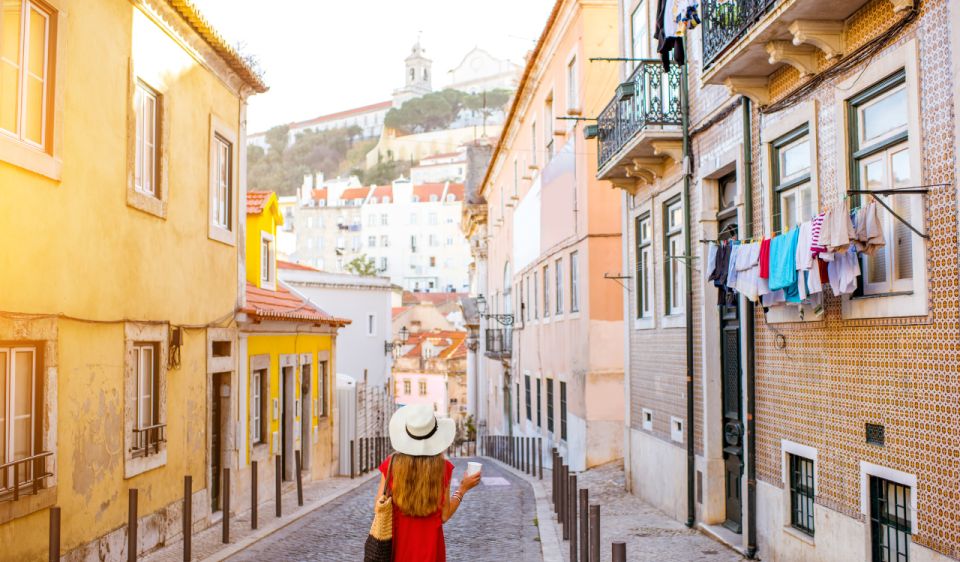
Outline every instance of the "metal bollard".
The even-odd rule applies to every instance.
[[[557,452],[556,448],[552,448],[551,456],[552,462],[552,466],[551,470],[552,474],[552,481],[551,488],[554,513],[557,514],[559,509],[558,504],[558,483],[559,465],[557,461]]]
[[[560,506],[559,519],[562,529],[562,536],[563,540],[569,540],[569,530],[567,524],[567,500],[568,470],[566,464],[561,464],[561,469],[559,481],[559,496]]]
[[[600,505],[591,505],[589,509],[590,513],[590,562],[600,562]]]
[[[281,456],[277,455],[275,458],[275,511],[278,518],[282,516],[282,467]]]
[[[251,461],[251,529],[257,529],[258,523],[258,514],[257,510],[258,502],[258,461]]]
[[[225,544],[229,543],[230,521],[230,468],[224,468],[222,472],[221,490],[223,511],[222,526],[222,542]]]
[[[127,540],[127,558],[128,562],[135,562],[137,555],[137,536],[138,532],[137,528],[138,498],[138,491],[135,487],[128,490],[128,517]]]
[[[192,555],[192,475],[185,475],[184,480],[184,492],[182,516],[183,549],[183,558],[184,562],[190,562]]]
[[[295,454],[296,481],[297,489],[298,506],[304,506],[302,479],[302,470],[301,451],[297,450]]]
[[[529,457],[530,461],[528,474],[532,476],[536,476],[536,461],[535,452],[534,448],[535,438],[531,437],[532,438],[528,438],[528,447]]]
[[[365,453],[365,446],[366,438],[362,437],[359,440],[359,457],[360,461],[359,466],[359,471],[360,475],[366,474],[367,468],[367,461]]]
[[[55,506],[50,509],[49,524],[49,537],[48,554],[49,562],[59,562],[60,558],[60,530],[61,508]]]
[[[581,489],[579,492],[580,506],[580,527],[579,531],[580,553],[580,558],[581,562],[589,562],[589,493],[588,489]]]
[[[355,445],[354,440],[351,440],[349,450],[350,448],[350,478],[353,479],[355,478]]]
[[[612,545],[612,562],[626,562],[626,546],[625,542],[613,542]]]
[[[574,473],[568,476],[568,500],[569,510],[568,510],[570,545],[570,562],[577,562],[578,554],[578,550],[577,546],[578,540],[577,526],[578,522],[577,511],[577,477]]]

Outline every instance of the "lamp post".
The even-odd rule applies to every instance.
[[[481,294],[477,297],[476,303],[478,311],[481,318],[493,319],[494,320],[503,326],[512,326],[514,323],[514,314],[486,314],[487,306],[485,297]]]
[[[403,326],[399,332],[399,342],[391,341],[385,341],[385,353],[389,354],[401,348],[406,344],[409,338],[409,331],[407,327]]]

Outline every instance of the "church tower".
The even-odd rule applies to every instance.
[[[424,95],[433,91],[432,86],[432,61],[426,57],[426,50],[422,47],[418,38],[417,42],[413,46],[410,53],[405,60],[405,77],[404,86],[394,92],[394,107],[397,107],[407,100]]]

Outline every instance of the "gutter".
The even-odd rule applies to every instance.
[[[695,493],[695,468],[694,417],[695,413],[694,402],[693,324],[693,291],[692,242],[690,200],[692,165],[690,145],[689,114],[688,69],[683,65],[680,83],[681,93],[681,112],[683,141],[682,146],[683,150],[682,163],[683,182],[684,238],[686,263],[684,264],[686,289],[685,307],[686,357],[686,426],[687,464],[686,468],[687,484],[687,517],[686,526],[692,528],[696,518]]]
[[[746,556],[754,560],[757,552],[756,513],[757,501],[755,438],[755,356],[754,351],[755,329],[754,303],[741,297],[744,309],[745,377],[746,405],[747,485],[747,541]],[[744,211],[746,225],[745,232],[748,238],[753,238],[754,226],[753,217],[752,150],[751,101],[746,97],[742,97],[743,130],[743,152],[744,174],[743,188]]]

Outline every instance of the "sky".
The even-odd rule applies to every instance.
[[[256,55],[271,91],[251,97],[248,112],[248,132],[260,132],[273,126],[391,99],[392,91],[404,84],[404,60],[419,35],[427,56],[433,60],[434,89],[441,89],[448,81],[447,72],[458,64],[471,48],[478,47],[522,65],[524,55],[533,48],[553,4],[553,0],[486,0],[482,2],[461,0],[241,0],[194,0],[195,4],[213,26],[232,44],[242,44],[242,52]]]

